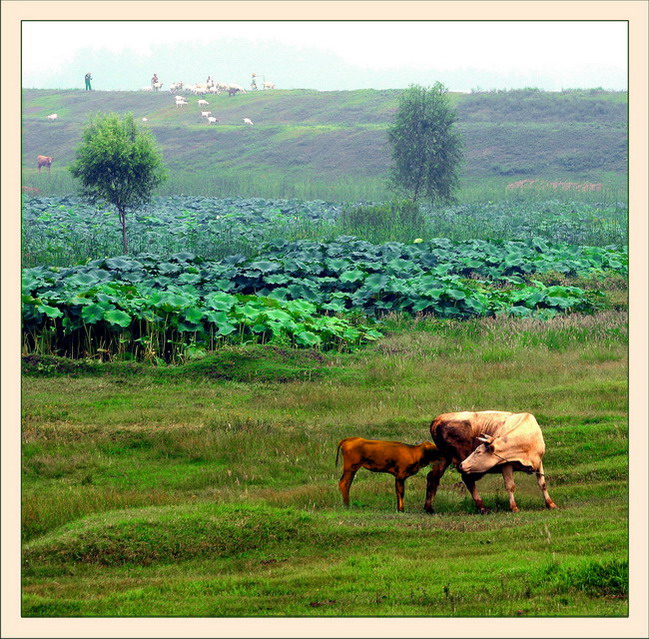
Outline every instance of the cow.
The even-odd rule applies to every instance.
[[[42,167],[47,167],[49,173],[51,169],[51,165],[53,161],[53,157],[38,155],[37,158],[37,167],[40,174]]]
[[[438,415],[431,423],[430,430],[433,440],[444,458],[434,464],[427,477],[427,486],[424,511],[433,513],[433,502],[440,480],[449,464],[454,464],[461,474],[463,480],[481,514],[488,512],[474,484],[487,473],[502,473],[509,498],[509,505],[512,512],[518,511],[514,496],[513,471],[520,471],[535,474],[547,507],[551,509],[556,507],[547,490],[542,460],[545,450],[545,445],[541,430],[534,416],[528,413],[514,413],[503,411],[490,411],[472,412],[466,411]]]
[[[341,449],[343,454],[343,474],[339,481],[339,486],[345,506],[349,506],[349,490],[356,472],[362,467],[374,472],[384,472],[394,475],[397,500],[397,512],[403,512],[404,508],[403,501],[405,490],[405,480],[434,461],[441,459],[440,453],[435,445],[431,442],[413,445],[392,441],[369,440],[357,437],[351,437],[342,440],[338,445],[336,457],[336,466]]]

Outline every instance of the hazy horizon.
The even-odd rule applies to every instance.
[[[440,80],[450,91],[532,88],[550,90],[600,88],[627,91],[627,29],[623,21],[597,22],[532,21],[528,22],[341,22],[326,21],[300,22],[80,22],[24,21],[22,44],[22,87],[27,88],[60,89],[83,88],[83,76],[91,71],[95,90],[137,90],[149,85],[152,74],[156,72],[165,90],[171,82],[203,83],[209,75],[216,80],[249,88],[253,72],[262,81],[274,82],[278,89],[310,89],[326,91],[361,89],[402,89],[411,84],[431,85]],[[52,54],[43,57],[41,42],[50,41]]]

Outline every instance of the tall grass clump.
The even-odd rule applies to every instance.
[[[612,560],[603,562],[592,560],[570,567],[564,567],[555,562],[546,565],[540,572],[538,579],[547,587],[558,592],[582,591],[591,596],[624,597],[628,596],[629,579],[628,560]]]
[[[337,224],[341,235],[352,235],[374,243],[393,241],[411,243],[414,239],[425,237],[429,234],[429,225],[418,204],[408,200],[402,200],[385,204],[365,205],[345,208],[340,214]]]

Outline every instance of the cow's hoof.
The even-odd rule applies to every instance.
[[[511,512],[519,512],[519,508],[517,507],[513,507],[512,509],[511,507]]]
[[[480,508],[482,509],[479,509],[479,514],[484,515],[488,514],[489,513],[488,509],[484,508]]]
[[[555,503],[553,502],[549,502],[551,503],[546,504],[547,508],[550,509],[556,509],[557,507]]]
[[[424,511],[428,514],[434,514],[435,512],[433,508],[431,507],[427,507],[429,508],[424,507]]]

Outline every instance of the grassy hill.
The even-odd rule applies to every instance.
[[[390,161],[386,132],[396,110],[399,90],[369,90],[326,92],[306,90],[251,92],[241,95],[205,96],[219,124],[209,126],[201,115],[196,96],[188,96],[189,106],[177,109],[169,92],[113,92],[69,90],[23,90],[23,183],[41,188],[46,193],[60,193],[75,189],[65,168],[72,160],[88,115],[100,111],[132,112],[139,120],[145,116],[163,151],[171,176],[164,190],[172,194],[314,197],[382,197]],[[603,182],[608,186],[622,186],[626,178],[627,146],[627,94],[596,90],[553,93],[530,90],[452,95],[465,143],[464,187],[503,184],[521,179]],[[37,175],[34,158],[39,154],[54,156],[55,162],[51,176]],[[60,118],[53,123],[45,116],[56,111]],[[255,126],[245,126],[242,118],[251,118]]]

